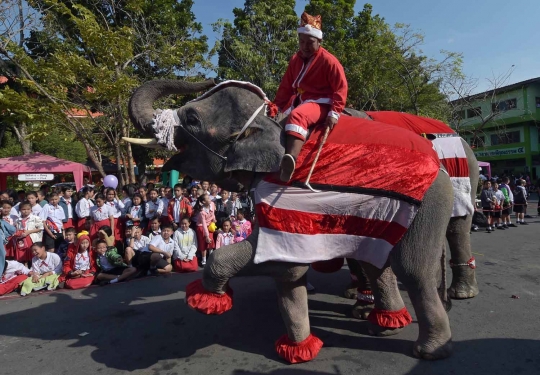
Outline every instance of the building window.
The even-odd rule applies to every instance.
[[[482,114],[481,107],[475,107],[477,108],[467,109],[467,118],[471,118],[474,117],[479,116]]]
[[[521,142],[520,135],[520,131],[514,131],[510,132],[506,132],[501,134],[492,134],[491,137],[491,145],[502,145],[507,144],[520,143]]]
[[[517,99],[513,98],[513,99],[504,100],[497,103],[492,103],[492,112],[496,113],[497,112],[502,112],[517,108]]]
[[[535,98],[536,102],[536,108],[540,108],[540,97],[537,97]]]
[[[481,148],[485,146],[485,136],[477,136],[475,137],[471,137],[470,142],[471,143],[469,143],[472,148]]]
[[[459,121],[464,120],[466,115],[466,111],[465,110],[462,110],[458,111],[454,111],[453,115],[454,117],[454,121]]]

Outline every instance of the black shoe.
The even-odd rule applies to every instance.
[[[504,224],[503,227],[505,229],[509,229],[509,226],[506,224]]]
[[[516,227],[518,226],[513,223],[511,223],[507,226],[510,227]]]
[[[528,225],[528,222],[521,222],[521,225]]]
[[[159,274],[157,270],[158,269],[150,269],[147,274],[149,276],[157,276]]]
[[[109,284],[109,281],[107,280],[103,280],[99,282],[99,286],[104,286]]]
[[[497,229],[501,230],[505,230],[506,229],[502,226],[498,226]]]

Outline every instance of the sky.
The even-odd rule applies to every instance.
[[[478,80],[477,93],[492,88],[489,80],[512,72],[504,84],[509,84],[533,78],[540,77],[540,49],[533,38],[538,32],[538,17],[540,13],[540,0],[396,0],[371,0],[374,14],[379,14],[391,25],[398,23],[410,24],[411,28],[424,34],[424,44],[421,48],[425,55],[436,58],[440,56],[439,51],[444,50],[463,53],[464,60],[463,69],[466,75]],[[209,44],[213,45],[220,36],[213,33],[210,24],[221,18],[233,20],[232,8],[244,6],[244,0],[195,0],[192,9],[198,21],[202,23],[205,33],[209,38]],[[296,0],[296,11],[300,15],[308,1],[304,0]],[[356,13],[361,10],[365,2],[360,0],[355,7]]]

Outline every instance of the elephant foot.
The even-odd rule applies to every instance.
[[[296,363],[308,362],[315,358],[318,354],[324,343],[318,338],[312,334],[311,334],[304,340],[300,342],[295,342],[289,339],[288,335],[286,334],[276,341],[275,346],[277,352],[279,356],[288,362],[293,364]]]
[[[395,335],[399,333],[404,329],[402,328],[394,328],[382,327],[377,325],[370,322],[369,323],[368,330],[368,334],[372,336],[376,336],[381,337],[391,336]]]
[[[233,305],[232,301],[233,291],[229,287],[224,294],[213,293],[206,290],[202,284],[202,280],[200,279],[194,281],[187,285],[186,290],[186,303],[195,310],[204,314],[211,315],[219,315],[231,309]]]
[[[467,264],[459,265],[455,265],[451,263],[452,271],[453,275],[452,279],[452,283],[448,290],[448,295],[453,299],[466,299],[475,297],[479,292],[478,285],[475,276],[475,267],[474,258],[472,258]]]
[[[421,359],[430,360],[435,360],[447,358],[451,355],[453,351],[453,347],[451,339],[444,341],[429,341],[424,343],[417,341],[414,345],[413,352],[414,356]]]
[[[360,301],[357,301],[353,307],[352,312],[352,316],[357,319],[362,320],[367,320],[369,315],[374,308],[374,304],[366,304]]]

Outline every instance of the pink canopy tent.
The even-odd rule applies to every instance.
[[[489,162],[485,162],[479,161],[478,162],[479,167],[486,168],[488,173],[488,178],[491,178],[491,167]]]
[[[33,154],[11,157],[0,159],[0,190],[5,190],[7,187],[7,176],[29,173],[39,173],[43,174],[48,173],[56,174],[63,173],[72,173],[77,190],[81,189],[83,184],[83,174],[87,174],[91,179],[91,170],[88,166],[78,163],[53,157],[39,153],[33,153]]]

